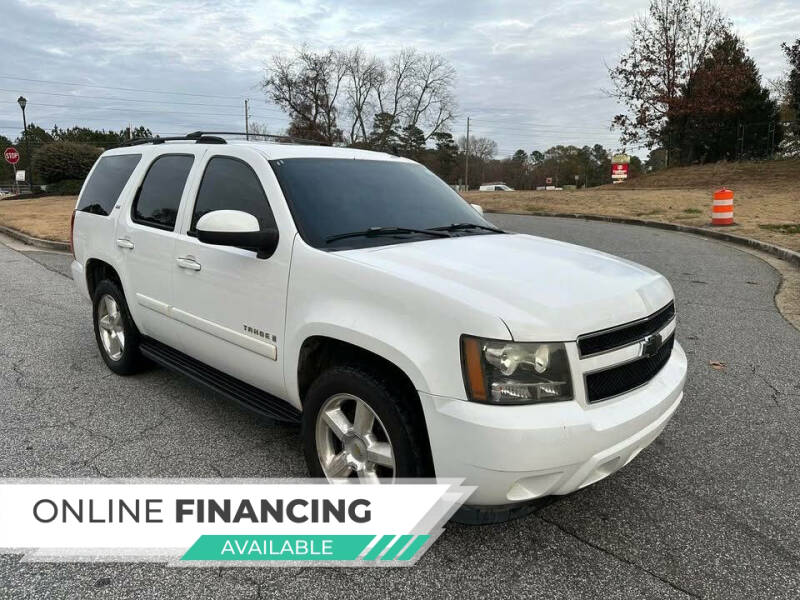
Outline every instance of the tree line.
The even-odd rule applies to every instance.
[[[302,47],[290,54],[274,56],[266,67],[261,86],[267,98],[286,112],[289,119],[286,135],[326,143],[388,152],[411,158],[425,165],[448,183],[476,187],[485,181],[499,180],[522,190],[545,185],[549,177],[555,185],[598,185],[610,182],[610,152],[598,144],[593,147],[556,146],[544,151],[519,149],[513,157],[498,159],[498,144],[490,138],[469,136],[469,169],[467,169],[467,137],[454,138],[450,130],[457,108],[454,91],[455,69],[442,56],[406,48],[385,60],[367,54],[363,48],[340,49],[334,48],[319,52]]]
[[[63,129],[56,125],[49,131],[33,123],[13,141],[5,136],[0,135],[0,148],[14,146],[23,154],[17,168],[22,169],[33,168],[36,184],[64,183],[53,190],[68,193],[77,193],[83,180],[102,151],[115,146],[131,138],[152,136],[151,130],[141,125],[134,128],[130,126],[118,131],[97,130],[78,126]],[[13,181],[13,167],[3,160],[0,169],[0,183]],[[31,156],[27,156],[28,148]]]
[[[748,53],[745,43],[734,31],[730,19],[710,0],[651,0],[648,12],[634,19],[630,34],[630,46],[608,72],[613,86],[610,92],[625,110],[613,118],[612,127],[618,130],[623,145],[640,144],[651,150],[649,165],[655,168],[716,161],[772,158],[776,153],[797,155],[798,123],[798,58],[800,39],[792,46],[782,45],[791,66],[786,76],[772,85],[777,97],[773,97],[768,86],[763,83],[758,67]]]

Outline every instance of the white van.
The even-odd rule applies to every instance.
[[[501,182],[492,183],[482,184],[479,189],[479,191],[514,191],[514,189]]]

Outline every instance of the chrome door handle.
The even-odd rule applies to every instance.
[[[201,264],[192,258],[193,257],[177,257],[176,261],[179,267],[185,269],[197,271],[201,271]]]
[[[128,239],[124,238],[120,238],[116,240],[116,245],[119,247],[129,249],[133,249],[134,247],[134,243]]]

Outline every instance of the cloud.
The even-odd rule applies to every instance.
[[[616,145],[617,135],[607,129],[618,108],[602,91],[608,84],[605,63],[613,63],[625,46],[631,18],[646,9],[647,1],[573,0],[551,3],[512,0],[498,4],[474,0],[409,2],[340,0],[335,2],[244,0],[182,0],[166,2],[153,0],[79,2],[68,0],[5,0],[3,10],[7,48],[14,48],[14,59],[5,61],[0,76],[123,88],[115,90],[0,78],[0,133],[15,137],[14,124],[21,119],[15,98],[22,93],[29,99],[28,118],[46,127],[78,124],[119,130],[130,122],[144,124],[161,133],[175,133],[202,128],[243,128],[242,100],[250,96],[253,118],[276,130],[286,127],[285,115],[267,102],[258,87],[267,58],[306,43],[315,48],[361,45],[371,53],[386,57],[406,45],[445,55],[457,69],[460,115],[453,132],[462,135],[469,115],[473,132],[496,139],[502,154],[511,154],[516,148],[543,149],[557,143]],[[779,44],[794,38],[800,30],[800,14],[794,2],[730,0],[724,4],[766,78],[777,77],[786,66]],[[151,90],[179,91],[186,95],[158,94]]]

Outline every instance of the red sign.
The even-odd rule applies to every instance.
[[[624,163],[616,163],[612,165],[612,170],[611,174],[613,179],[626,179],[628,175],[628,171],[629,165]]]
[[[9,163],[13,165],[18,163],[20,158],[19,152],[13,147],[8,147],[4,152],[5,160]]]
[[[551,185],[553,183],[553,179],[551,177],[547,177],[545,181],[546,183],[546,185]]]

